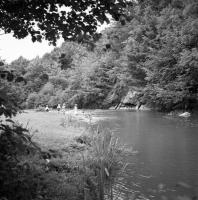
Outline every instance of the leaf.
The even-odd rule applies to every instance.
[[[6,122],[14,123],[14,121],[10,119],[6,119]]]
[[[107,176],[109,177],[110,175],[108,169],[105,167],[104,169]]]

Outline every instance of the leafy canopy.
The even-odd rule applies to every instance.
[[[0,3],[0,29],[7,33],[13,33],[13,36],[19,39],[22,39],[30,34],[33,42],[38,41],[45,39],[51,43],[55,44],[60,35],[65,39],[76,39],[81,36],[86,34],[90,35],[96,32],[97,26],[105,22],[109,23],[109,18],[112,17],[117,20],[119,20],[127,4],[127,0],[58,0],[1,0]]]

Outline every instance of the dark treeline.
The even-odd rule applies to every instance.
[[[77,103],[80,108],[106,108],[119,104],[128,91],[138,90],[137,101],[159,110],[168,111],[179,109],[189,110],[197,108],[198,97],[198,3],[195,1],[175,0],[173,1],[160,1],[160,3],[155,3],[158,1],[142,1],[138,4],[134,4],[126,9],[126,15],[117,22],[103,31],[100,37],[97,41],[73,42],[65,42],[60,48],[56,48],[50,53],[45,54],[42,58],[36,58],[30,61],[20,57],[4,68],[11,70],[19,77],[24,77],[27,83],[18,83],[10,87],[15,87],[14,91],[20,93],[20,101],[22,106],[28,108],[34,108],[40,105],[47,105],[54,107],[59,103],[66,103],[67,107],[72,107]]]

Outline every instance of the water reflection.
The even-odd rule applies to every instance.
[[[95,112],[95,116],[106,117],[105,121],[102,122],[103,126],[112,128],[121,141],[126,144],[131,145],[140,152],[138,156],[138,162],[136,168],[140,177],[128,176],[127,182],[128,188],[132,187],[135,188],[134,184],[142,186],[142,189],[150,199],[160,199],[163,195],[173,199],[175,194],[182,196],[189,195],[187,196],[194,197],[198,194],[198,114],[189,119],[183,119],[175,117],[171,117],[164,114],[152,112],[138,112],[116,111]]]

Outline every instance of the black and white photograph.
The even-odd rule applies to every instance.
[[[198,200],[198,0],[0,0],[0,200]]]

